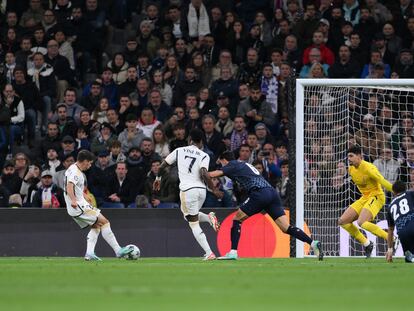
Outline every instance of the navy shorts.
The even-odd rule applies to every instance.
[[[402,247],[404,251],[409,251],[414,254],[414,221],[411,221],[411,222],[405,225],[403,229],[398,232],[398,234]]]
[[[280,197],[276,190],[272,188],[261,188],[250,192],[248,198],[240,205],[240,209],[246,214],[250,216],[257,214],[265,210],[274,220],[285,214]]]

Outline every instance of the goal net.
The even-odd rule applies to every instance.
[[[348,174],[347,149],[355,144],[362,148],[364,159],[376,165],[384,177],[392,183],[399,178],[408,183],[408,187],[414,188],[414,170],[410,169],[410,164],[414,164],[414,134],[413,123],[414,101],[414,82],[409,80],[339,80],[297,79],[296,86],[296,217],[297,226],[303,228],[306,223],[315,239],[322,241],[325,254],[329,256],[363,256],[363,247],[344,230],[337,225],[338,219],[348,206],[361,196]],[[372,256],[384,256],[386,249],[386,241],[360,229],[356,223],[357,227],[376,245]],[[383,228],[387,227],[384,207],[373,221]],[[297,258],[305,255],[302,241],[297,241],[296,250]],[[386,192],[387,202],[390,202],[391,194]],[[403,254],[400,248],[396,255]]]

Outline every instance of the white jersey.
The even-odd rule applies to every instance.
[[[67,211],[70,216],[78,216],[83,213],[84,207],[90,204],[84,198],[85,177],[81,170],[77,167],[76,162],[68,168],[65,173],[64,192],[64,196],[66,203]],[[74,193],[76,198],[76,202],[79,207],[75,210],[71,205],[71,200],[67,193],[67,187],[68,183],[74,183]]]
[[[210,156],[192,144],[191,146],[177,148],[165,158],[167,164],[171,165],[177,162],[178,171],[180,182],[179,187],[181,191],[186,191],[192,188],[202,188],[206,189],[206,186],[203,180],[202,180],[200,172],[201,168],[209,169]]]

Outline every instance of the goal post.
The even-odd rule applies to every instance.
[[[295,193],[296,213],[296,227],[303,229],[309,229],[314,239],[321,240],[327,256],[363,256],[362,246],[349,237],[348,233],[337,225],[337,220],[343,212],[360,195],[347,174],[347,165],[346,151],[351,143],[361,146],[365,158],[378,167],[381,173],[392,182],[403,174],[405,181],[409,182],[409,169],[406,164],[407,149],[412,147],[414,152],[414,142],[404,144],[404,129],[401,129],[405,119],[411,119],[411,128],[414,123],[414,79],[296,79],[295,122],[296,151],[294,160],[296,177]],[[377,244],[374,255],[383,255],[386,250],[386,242],[367,233],[363,232]],[[296,240],[296,257],[302,258],[306,255],[303,242]],[[379,226],[386,228],[384,208],[375,220]],[[384,153],[390,149],[392,153],[390,160]],[[414,140],[414,127],[409,135]],[[387,194],[388,201],[391,194]]]

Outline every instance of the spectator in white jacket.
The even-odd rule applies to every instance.
[[[135,115],[133,114],[128,114],[126,118],[126,127],[119,135],[118,140],[121,144],[121,152],[125,154],[129,152],[127,151],[133,147],[139,147],[142,141],[142,139],[146,137],[144,134],[142,130],[137,128],[137,119]]]
[[[397,160],[393,159],[393,155],[392,150],[389,146],[385,146],[381,151],[380,154],[380,158],[376,159],[373,163],[378,169],[382,175],[387,180],[391,183],[393,183],[397,180],[399,172],[400,166],[399,162]]]

